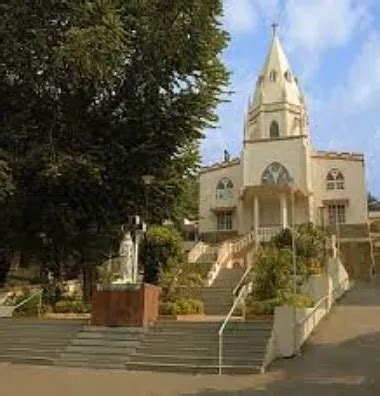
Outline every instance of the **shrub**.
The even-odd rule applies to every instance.
[[[310,308],[314,306],[314,302],[312,298],[310,296],[299,294],[289,294],[284,297],[284,300],[282,305],[287,305],[300,308]]]
[[[118,274],[117,273],[113,268],[109,268],[108,263],[108,261],[97,268],[97,278],[98,282],[102,285],[108,285],[110,284],[118,278]]]
[[[272,315],[276,306],[281,306],[282,304],[282,299],[280,298],[272,298],[274,299],[270,299],[261,301],[255,301],[247,302],[247,306],[246,310],[247,314],[260,315]]]
[[[264,248],[258,257],[253,274],[252,285],[252,295],[256,301],[268,300],[280,297],[284,294],[291,291],[292,283],[292,258],[291,253],[287,250],[280,250],[274,246],[270,246],[265,248]]]
[[[162,293],[161,297],[162,301],[173,301],[189,297],[189,294],[192,289],[203,285],[203,280],[199,272],[194,272],[194,267],[182,261],[174,262],[170,260],[166,267],[160,271],[159,278],[159,285],[162,289]]]
[[[86,313],[91,312],[91,306],[79,300],[62,300],[58,302],[57,302],[53,308],[54,312],[57,313]]]
[[[42,297],[43,303],[49,305],[53,306],[61,299],[62,291],[59,285],[55,284],[55,285],[52,284],[48,284],[43,287],[43,293]]]
[[[183,262],[183,240],[179,233],[172,227],[168,226],[153,226],[148,229],[142,250],[143,261],[145,262],[144,280],[148,283],[158,284],[159,276],[160,271],[165,269],[169,263],[176,262]]]
[[[324,264],[326,255],[325,250],[325,243],[327,234],[320,228],[309,223],[298,226],[296,230],[295,241],[297,258],[297,262],[306,266],[306,268],[301,267],[297,269],[297,273],[303,272],[307,275],[314,272],[315,267],[322,268]],[[285,249],[292,250],[292,233],[290,229],[285,229],[273,238],[272,242],[276,245],[278,249]]]
[[[252,299],[247,300],[247,305],[246,310],[247,314],[260,315],[273,315],[274,311],[277,306],[284,306],[284,305],[297,307],[300,308],[310,308],[314,306],[314,300],[308,296],[299,294],[286,294],[285,296],[260,301],[256,301]]]
[[[203,304],[201,301],[194,299],[185,299],[183,298],[176,301],[171,301],[165,302],[160,304],[160,315],[184,315],[203,314]]]

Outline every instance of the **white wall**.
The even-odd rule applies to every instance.
[[[320,216],[318,212],[318,208],[323,205],[323,200],[348,199],[349,203],[346,210],[346,224],[362,224],[367,223],[368,216],[367,207],[367,187],[364,162],[356,160],[351,160],[328,158],[312,158],[312,177],[314,197],[314,209],[316,213],[316,221],[320,223]],[[345,190],[327,190],[325,181],[327,173],[334,168],[339,169],[343,174],[345,178]],[[325,221],[327,221],[327,211],[325,211]]]
[[[220,168],[204,171],[200,175],[200,205],[199,210],[200,214],[199,225],[199,229],[200,233],[209,232],[215,232],[217,228],[216,217],[215,213],[210,208],[223,207],[237,206],[233,216],[233,229],[238,231],[239,225],[239,221],[237,213],[239,206],[239,192],[242,185],[242,171],[241,164],[237,164],[230,166],[224,166]],[[225,177],[230,179],[234,183],[233,198],[226,200],[216,200],[216,188],[219,181]]]
[[[333,303],[345,293],[349,289],[350,284],[347,272],[341,262],[338,258],[330,258],[327,267],[327,274],[311,277],[306,284],[302,286],[302,292],[307,293],[312,297],[316,305],[315,308],[296,308],[288,306],[276,307],[274,318],[273,333],[275,348],[275,353],[270,351],[271,358],[280,357],[288,357],[292,356],[298,351],[321,320],[330,310]],[[269,342],[268,349],[272,347]],[[297,323],[296,327],[293,323]]]
[[[272,162],[278,162],[285,166],[289,172],[291,177],[293,177],[297,185],[303,189],[307,190],[307,165],[306,167],[308,144],[308,139],[303,137],[298,138],[284,139],[251,143],[246,143],[244,150],[244,173],[243,182],[245,186],[254,186],[261,185],[261,178],[264,171]]]

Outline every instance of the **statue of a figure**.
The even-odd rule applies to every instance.
[[[120,259],[120,270],[121,280],[125,283],[129,283],[133,282],[133,269],[135,261],[134,243],[131,236],[130,232],[125,233],[120,245],[119,251]]]

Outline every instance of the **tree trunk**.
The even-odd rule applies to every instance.
[[[87,303],[90,303],[92,298],[93,286],[94,281],[93,270],[92,265],[88,263],[83,263],[83,301]]]

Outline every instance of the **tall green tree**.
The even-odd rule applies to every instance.
[[[101,258],[106,249],[93,247],[95,240],[107,241],[129,214],[144,213],[147,192],[151,206],[149,222],[159,223],[170,214],[181,215],[180,202],[189,182],[189,177],[200,164],[195,142],[203,136],[203,130],[217,122],[215,110],[228,81],[228,74],[220,58],[229,38],[221,28],[222,0],[33,0],[22,2],[15,0],[0,0],[0,145],[6,159],[6,173],[11,175],[15,193],[0,205],[1,221],[7,228],[7,244],[10,248],[44,256],[48,262],[54,261],[57,272],[68,261],[80,262],[82,268],[87,268],[86,262]],[[148,192],[141,179],[144,174],[155,175],[155,183]],[[0,192],[5,190],[0,183]]]

